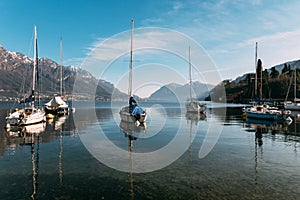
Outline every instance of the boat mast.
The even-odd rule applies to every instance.
[[[31,103],[31,107],[34,108],[34,97],[35,85],[36,71],[37,53],[37,38],[36,25],[34,25],[34,51],[33,66],[33,72],[32,87],[32,92],[33,98]]]
[[[258,84],[257,79],[257,48],[258,44],[256,41],[255,52],[255,73],[256,71],[255,76],[255,97],[257,97],[257,82]]]
[[[296,72],[297,67],[295,65],[294,79],[294,101],[297,101],[296,92],[297,94],[296,78],[296,76],[297,70]]]
[[[62,38],[60,38],[60,95],[62,98],[62,73],[63,75],[62,70]]]
[[[129,81],[129,85],[128,92],[129,98],[132,94],[132,68],[133,52],[133,33],[134,25],[134,21],[132,18],[131,24],[132,28],[131,26],[131,40],[130,55],[130,64],[129,68],[130,66]]]
[[[190,100],[192,100],[192,84],[191,69],[191,50],[189,45],[189,76],[190,82],[189,80],[190,84]]]

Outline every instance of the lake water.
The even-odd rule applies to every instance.
[[[5,131],[5,117],[12,104],[1,101],[0,106],[0,175],[0,199],[183,199],[300,199],[300,120],[294,120],[292,124],[277,124],[268,122],[246,121],[242,116],[241,107],[229,106],[224,116],[224,105],[216,104],[209,104],[206,117],[191,115],[186,115],[183,105],[160,103],[139,103],[147,110],[148,116],[147,123],[143,127],[121,122],[117,113],[123,104],[119,103],[99,102],[78,102],[74,104],[76,112],[72,114],[21,130]]]

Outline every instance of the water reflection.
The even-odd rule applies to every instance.
[[[136,140],[137,138],[141,137],[140,134],[143,133],[145,134],[147,129],[147,125],[146,122],[142,123],[138,126],[134,123],[130,122],[128,122],[121,120],[120,124],[119,125],[120,129],[124,132],[125,136],[132,140]]]
[[[263,157],[263,146],[262,148],[263,143],[262,138],[263,128],[259,126],[256,127],[255,138],[255,153],[254,158],[255,162],[254,167],[255,174],[254,178],[255,186],[255,192],[257,195],[258,191],[259,175],[258,169],[259,155],[260,155],[261,160]],[[259,150],[259,154],[258,152]]]
[[[288,132],[288,128],[291,124],[292,123],[282,122],[267,120],[259,120],[247,118],[246,121],[246,127],[248,127],[254,129],[259,129],[261,133],[266,133],[273,132],[271,133],[282,132],[280,133],[284,132],[284,133]]]
[[[246,119],[244,125],[246,128],[246,132],[255,132],[254,139],[254,185],[255,183],[254,192],[257,195],[261,195],[260,193],[261,187],[264,183],[264,179],[265,173],[261,166],[265,166],[265,163],[269,162],[270,157],[269,153],[271,148],[269,142],[272,141],[274,145],[278,148],[276,152],[276,156],[273,157],[278,159],[277,164],[273,164],[273,166],[269,169],[277,168],[274,165],[281,165],[285,166],[285,161],[280,161],[280,159],[286,160],[284,158],[280,158],[280,154],[284,154],[287,149],[283,149],[279,150],[281,145],[289,143],[290,137],[292,133],[291,130],[293,126],[297,127],[297,122],[295,121],[292,123],[274,121],[266,120]],[[297,142],[295,142],[295,150],[299,144],[299,137],[297,137]],[[267,155],[265,159],[264,152],[265,147]],[[282,172],[285,168],[280,168]],[[276,162],[275,160],[270,161],[272,162]],[[281,142],[284,140],[284,143]]]
[[[63,140],[64,136],[69,135],[73,135],[73,137],[77,133],[75,128],[72,129],[70,123],[66,123],[68,120],[68,118],[72,118],[72,115],[64,115],[60,116],[56,116],[55,118],[48,121],[47,122],[47,123],[49,126],[50,127],[48,131],[53,132],[54,131],[58,133],[56,134],[59,140],[59,146],[58,165],[58,172],[59,182],[62,187],[63,183]],[[69,127],[66,126],[70,125],[69,126]]]
[[[188,169],[189,182],[191,182],[192,176],[192,146],[193,140],[195,136],[195,131],[197,128],[198,123],[200,120],[204,120],[206,119],[206,115],[201,113],[193,113],[187,112],[186,115],[186,119],[189,125],[189,145],[188,152],[189,156],[188,161],[188,165],[189,171]],[[193,132],[193,125],[195,126],[195,130]]]
[[[32,181],[32,191],[30,195],[30,199],[34,199],[38,198],[39,172],[40,148],[40,143],[49,143],[59,139],[59,146],[58,161],[57,165],[59,182],[62,187],[63,179],[63,140],[64,136],[68,135],[72,135],[76,134],[73,122],[67,118],[73,116],[62,116],[60,117],[56,117],[52,120],[42,123],[34,124],[21,127],[12,127],[9,129],[5,129],[3,133],[1,133],[1,137],[6,139],[1,139],[0,148],[6,151],[11,151],[14,153],[9,155],[18,157],[17,153],[23,153],[19,151],[16,151],[17,147],[30,146],[31,155],[31,159]]]
[[[193,113],[187,112],[185,116],[187,120],[188,120],[195,123],[197,125],[200,120],[206,120],[206,114],[201,113],[197,114],[199,113]]]
[[[299,194],[298,188],[299,176],[298,170],[300,165],[298,151],[300,142],[299,138],[300,123],[296,120],[290,125],[271,122],[255,122],[243,119],[241,109],[229,109],[223,121],[220,110],[208,110],[207,116],[183,114],[178,107],[170,107],[164,113],[162,107],[151,107],[152,121],[148,121],[147,126],[137,126],[120,121],[114,121],[113,115],[119,109],[96,108],[96,118],[89,119],[90,109],[78,108],[75,114],[81,119],[76,128],[85,129],[84,135],[97,133],[96,125],[100,123],[108,138],[121,148],[127,150],[124,155],[124,162],[120,162],[120,165],[126,165],[128,172],[119,172],[106,166],[98,161],[85,149],[79,137],[69,137],[77,134],[71,115],[49,121],[45,124],[45,128],[41,133],[29,134],[21,129],[11,135],[3,129],[0,136],[0,149],[5,152],[1,157],[1,181],[3,190],[0,195],[1,200],[9,195],[13,199],[82,199],[86,198],[93,199],[220,199],[269,199],[296,199]],[[182,138],[180,142],[187,142],[186,151],[180,158],[165,168],[149,173],[134,173],[135,167],[138,160],[135,153],[154,151],[169,143],[178,129],[179,122],[183,122],[179,134]],[[209,155],[202,159],[199,159],[198,153],[209,125],[214,130],[219,126],[223,127],[220,138]],[[9,171],[10,167],[17,165],[22,163],[19,168]],[[29,145],[24,145],[24,132],[28,136],[26,140]],[[157,130],[161,131],[157,134],[152,134]],[[101,140],[97,145],[102,145]],[[176,147],[173,152],[179,149]]]
[[[54,123],[54,130],[59,130],[59,154],[58,167],[58,171],[60,183],[61,186],[63,182],[63,168],[62,164],[63,148],[63,124],[66,122],[67,116],[60,116],[62,117],[58,117],[57,119]]]
[[[10,145],[29,145],[31,148],[31,153],[32,175],[32,186],[33,190],[31,195],[31,199],[35,199],[36,197],[38,186],[38,181],[39,159],[39,150],[40,138],[40,134],[45,131],[46,123],[39,123],[37,124],[29,125],[22,127],[13,127],[12,129],[8,129],[6,130],[11,142]]]
[[[31,136],[32,140],[31,141],[31,152],[32,170],[32,177],[33,191],[31,197],[32,199],[36,199],[35,198],[37,192],[38,184],[38,179],[39,161],[39,136],[37,136],[37,142],[35,142],[35,137],[33,133]],[[35,143],[37,143],[36,146],[37,146],[35,151]]]
[[[119,127],[123,132],[124,133],[126,138],[128,138],[128,143],[129,161],[130,168],[129,179],[130,185],[129,189],[130,193],[130,199],[133,200],[134,198],[134,194],[133,175],[133,154],[132,156],[133,150],[133,145],[134,141],[138,139],[140,133],[145,133],[147,127],[146,122],[139,124],[139,126],[132,122],[129,122],[121,120]]]

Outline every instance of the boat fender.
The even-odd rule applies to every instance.
[[[137,120],[136,119],[135,124],[137,127],[140,125],[140,122]]]
[[[286,115],[290,115],[291,113],[291,111],[289,110],[284,110],[284,114]]]
[[[285,119],[286,121],[291,123],[293,121],[291,117],[289,116]]]
[[[10,124],[8,123],[7,122],[6,127],[7,131],[11,130],[10,129]]]

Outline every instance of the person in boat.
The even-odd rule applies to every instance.
[[[132,112],[137,105],[137,103],[133,96],[132,95],[129,99],[129,110],[131,114]]]
[[[129,100],[129,111],[132,115],[136,115],[145,113],[145,111],[141,108],[139,107],[136,101],[132,95]]]

